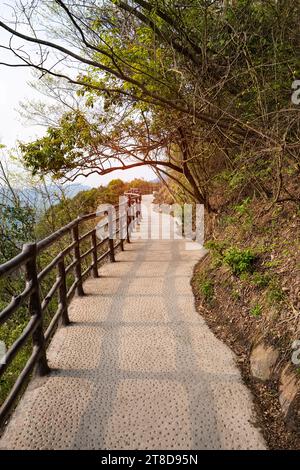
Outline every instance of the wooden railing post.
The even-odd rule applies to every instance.
[[[124,251],[124,242],[127,235],[126,227],[127,225],[127,221],[126,223],[127,217],[127,203],[124,203],[123,197],[121,203],[119,206],[119,210],[118,214],[119,220],[119,228],[120,240],[121,250]]]
[[[124,251],[124,240],[123,229],[124,221],[124,217],[119,208],[119,231],[120,241],[121,251]]]
[[[39,357],[35,367],[35,373],[40,376],[43,376],[49,373],[50,369],[47,362],[45,340],[43,329],[43,312],[42,312],[37,269],[37,248],[36,243],[25,244],[22,251],[29,253],[30,257],[25,266],[25,276],[26,284],[33,286],[33,291],[29,298],[29,315],[38,317],[39,321],[38,325],[32,335],[32,339],[33,347],[39,351]]]
[[[137,197],[136,202],[136,222],[138,225],[139,221],[139,197]]]
[[[97,254],[97,243],[96,232],[96,228],[92,233],[92,246],[93,250],[92,254],[93,260],[93,267],[92,269],[94,279],[99,277],[98,271]]]
[[[115,262],[114,247],[114,240],[110,238],[109,239],[109,250],[110,260],[111,262]]]
[[[127,239],[127,243],[130,243],[130,229],[131,217],[130,213],[131,209],[131,197],[129,196],[128,195],[127,208],[126,215],[127,213],[126,222],[126,227]]]
[[[108,223],[109,241],[109,252],[110,260],[111,262],[115,262],[114,243],[114,231],[113,222],[114,224],[113,218],[112,211],[113,210],[109,209],[108,214]]]
[[[62,325],[66,326],[71,323],[70,322],[68,314],[67,292],[66,281],[66,276],[64,258],[62,258],[58,263],[57,268],[58,266],[58,276],[60,280],[59,293],[59,298],[60,304],[62,309],[61,320]]]
[[[124,251],[124,218],[127,216],[119,213],[119,221],[120,237],[120,241],[121,251]]]
[[[139,220],[143,219],[142,218],[141,206],[142,200],[142,195],[140,195],[139,198]]]
[[[140,196],[138,195],[136,199],[136,213],[137,223],[139,223],[140,215]]]
[[[134,203],[133,212],[134,228],[135,228],[138,222],[138,206],[137,199],[135,196]]]
[[[77,289],[76,287],[78,297],[79,296],[83,296],[84,292],[82,283],[82,279],[81,262],[80,255],[79,234],[79,220],[74,226],[72,230],[73,241],[75,242],[74,253],[74,260],[76,260],[75,271],[75,277],[77,285]]]

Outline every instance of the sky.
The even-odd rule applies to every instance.
[[[24,102],[42,99],[41,95],[30,86],[29,82],[33,80],[32,72],[27,68],[12,68],[0,65],[0,143],[4,145],[9,149],[13,149],[16,145],[17,140],[28,141],[33,140],[43,135],[45,128],[25,123],[20,116],[18,110],[20,102]],[[123,171],[114,172],[106,176],[93,175],[87,178],[81,177],[77,178],[75,183],[80,183],[94,187],[101,185],[106,185],[111,179],[120,178],[125,181],[129,181],[135,178],[143,178],[147,180],[155,179],[157,177],[150,168],[144,167],[134,169]],[[10,5],[14,4],[15,0],[0,0],[0,17],[8,19],[11,14]],[[0,27],[0,44],[7,43],[7,35]],[[7,58],[6,54],[0,48],[0,62],[4,62]]]

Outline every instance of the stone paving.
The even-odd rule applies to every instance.
[[[147,216],[134,234],[132,244],[125,244],[125,251],[117,254],[116,263],[106,264],[99,270],[100,278],[88,280],[84,286],[86,297],[73,299],[70,309],[71,325],[57,331],[48,350],[49,363],[53,370],[49,376],[32,381],[17,408],[0,442],[1,449],[250,449],[265,449],[265,443],[256,425],[251,394],[243,383],[233,355],[229,348],[216,338],[196,310],[190,283],[194,265],[204,253],[195,243],[182,240],[144,240],[143,235],[148,231]],[[144,197],[144,202],[150,208],[151,198]],[[165,215],[155,214],[156,223]]]

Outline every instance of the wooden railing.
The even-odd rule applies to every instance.
[[[5,357],[5,361],[0,361],[0,378],[31,337],[32,341],[32,349],[31,354],[0,409],[0,427],[4,421],[27,382],[32,373],[42,376],[50,371],[47,361],[46,349],[59,323],[65,326],[69,324],[68,306],[75,293],[80,296],[84,296],[83,280],[91,273],[97,279],[99,264],[109,257],[111,262],[115,262],[115,250],[119,247],[124,251],[124,241],[130,242],[131,229],[141,216],[141,195],[134,193],[126,193],[124,201],[115,207],[115,212],[103,209],[103,211],[81,216],[41,241],[24,245],[22,252],[12,259],[0,266],[0,278],[25,273],[25,288],[20,294],[13,297],[8,305],[0,313],[0,326],[8,321],[18,309],[27,302],[27,306],[30,319],[21,334],[9,348]],[[61,251],[39,273],[37,257],[67,235],[72,236],[72,242]],[[84,222],[99,218],[106,216],[102,225],[106,230],[107,236],[99,241],[97,237],[96,226],[82,234],[80,229]],[[58,276],[49,291],[42,300],[41,291],[41,282],[56,268]],[[44,325],[44,312],[55,295],[58,295],[58,307],[46,329]],[[74,281],[68,289],[66,279],[69,272],[73,272]],[[83,263],[89,256],[92,261],[83,271]],[[90,247],[82,253],[82,247],[90,239]],[[71,261],[67,266],[66,259],[72,255]],[[99,249],[104,249],[106,244],[107,249],[99,255]]]

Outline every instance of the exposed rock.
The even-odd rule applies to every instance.
[[[279,355],[279,351],[272,346],[261,343],[254,347],[251,354],[250,358],[250,362],[251,372],[254,377],[264,381],[269,380],[273,371],[275,365]]]
[[[290,428],[295,430],[299,430],[300,422],[300,383],[299,379],[288,364],[283,370],[280,377],[279,392],[279,399],[283,414],[286,422]]]

